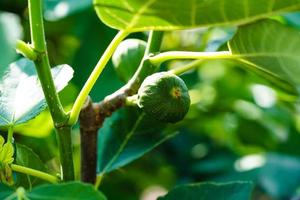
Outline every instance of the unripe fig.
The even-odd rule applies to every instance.
[[[166,122],[175,123],[183,119],[187,113],[189,109],[190,103],[190,98],[187,87],[185,83],[182,79],[175,75],[167,72],[159,72],[161,73],[156,73],[146,78],[142,84],[138,92],[138,106],[147,114],[151,116],[160,121]]]
[[[120,44],[116,50],[112,57],[112,61],[116,71],[118,75],[123,81],[127,82],[133,75],[139,66],[143,58],[145,52],[146,46],[147,43],[145,41],[137,39],[127,39],[120,43]]]

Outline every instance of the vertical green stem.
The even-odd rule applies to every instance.
[[[146,50],[145,55],[147,55],[147,56],[151,53],[156,53],[160,51],[161,46],[164,32],[160,31],[151,31],[149,35],[148,45]]]
[[[13,135],[14,129],[13,131],[14,127],[13,126],[9,126],[8,131],[7,140],[7,142],[12,143],[13,143]]]
[[[69,181],[74,180],[74,172],[73,155],[71,139],[71,127],[67,126],[63,127],[57,128],[58,141],[58,145],[60,150],[60,158],[62,169],[62,179],[65,181]]]
[[[42,9],[42,0],[28,0],[29,13],[30,21],[31,38],[32,44],[35,50],[41,52],[45,52],[46,48],[46,42],[44,32],[43,18]]]
[[[56,91],[50,69],[49,59],[48,58],[46,44],[44,29],[43,21],[42,8],[42,0],[29,0],[29,9],[32,45],[34,49],[37,53],[37,59],[35,63],[37,71],[42,87],[44,91],[47,102],[54,121],[56,125],[61,125],[65,123],[68,118],[63,109]]]
[[[71,130],[70,126],[66,126],[69,117],[64,111],[61,103],[55,88],[54,82],[51,74],[51,70],[47,51],[46,44],[43,21],[42,4],[42,0],[28,0],[31,35],[32,45],[34,50],[37,54],[37,58],[35,61],[35,65],[49,109],[57,131],[61,162],[63,172],[62,172],[64,180],[73,180],[74,178],[73,159],[72,155],[71,134]]]
[[[157,68],[157,66],[153,65],[152,64],[148,59],[149,55],[152,54],[159,52],[160,50],[161,45],[163,37],[163,32],[161,31],[151,31],[149,35],[149,38],[147,43],[147,47],[145,53],[144,58],[140,65],[138,69],[128,84],[130,88],[134,91],[136,91],[139,87],[142,82],[145,78],[153,73],[154,73]]]

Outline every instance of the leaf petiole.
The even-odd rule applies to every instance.
[[[59,181],[60,180],[56,177],[47,173],[37,170],[14,164],[10,164],[11,168],[13,171],[25,174],[36,177],[49,182],[52,183],[58,183]]]
[[[84,104],[85,101],[93,87],[106,65],[110,59],[115,50],[118,46],[129,34],[129,32],[123,31],[119,31],[119,32],[112,41],[98,62],[79,94],[76,100],[70,113],[70,117],[68,121],[68,125],[73,125],[77,122],[81,109]]]
[[[203,63],[203,60],[196,60],[194,61],[193,61],[187,64],[174,69],[169,70],[169,72],[176,75],[180,75],[186,72],[196,68],[202,63]]]
[[[154,65],[158,65],[166,61],[171,60],[181,59],[190,60],[196,59],[197,60],[204,60],[223,59],[236,59],[241,57],[238,55],[232,55],[232,53],[228,51],[214,52],[195,52],[177,51],[169,51],[171,52],[166,52],[151,56],[147,59]]]
[[[18,40],[16,44],[16,49],[17,53],[19,53],[23,55],[25,57],[33,61],[35,61],[37,58],[37,54],[31,46],[23,41],[19,40]]]
[[[128,106],[137,106],[138,99],[138,95],[136,94],[137,95],[130,96],[126,98],[125,105]]]
[[[104,174],[98,174],[96,178],[96,181],[94,187],[96,190],[98,189],[104,177]]]

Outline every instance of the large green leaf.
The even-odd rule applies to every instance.
[[[55,200],[59,199],[78,200],[106,200],[106,197],[101,193],[95,190],[93,186],[91,185],[86,184],[77,182],[72,182],[63,184],[55,185],[46,185],[35,188],[30,192],[25,195],[31,200]]]
[[[231,182],[233,183],[222,184],[208,183],[194,184],[190,185],[180,186],[172,190],[165,196],[157,199],[160,200],[179,200],[177,199],[184,200],[249,200],[253,189],[253,185],[249,182]]]
[[[264,21],[259,21],[253,24],[247,25],[240,27],[237,33],[229,43],[229,47],[233,55],[239,55],[246,64],[256,71],[266,75],[274,82],[283,86],[288,89],[287,87],[287,83],[291,84],[299,90],[300,80],[300,39],[300,35],[299,31],[293,29],[271,20],[262,20]]]
[[[135,32],[135,31],[154,30],[166,30],[183,29],[202,26],[224,25],[243,24],[262,18],[269,16],[300,9],[300,0],[254,0],[197,0],[121,0],[94,0],[97,13],[102,21],[113,28]]]
[[[1,184],[0,185],[0,199],[4,199],[14,193],[14,190],[11,188],[5,185]]]
[[[124,109],[115,113],[111,118],[106,121],[104,125],[101,129],[99,133],[98,156],[98,173],[106,173],[123,166],[142,156],[163,142],[175,135],[175,133],[164,132],[163,129],[165,125],[155,120],[150,118],[144,114],[139,114],[136,110],[132,109]]]
[[[40,84],[34,67],[34,63],[26,59],[21,59],[16,62],[11,64],[6,74],[2,79],[2,81],[0,84],[0,126],[10,126],[19,124],[24,123],[38,115],[46,106],[43,92]],[[71,79],[73,75],[73,70],[70,66],[66,65],[61,65],[56,67],[51,70],[57,91],[62,90],[68,83]]]
[[[17,54],[15,50],[15,46],[16,40],[21,38],[22,36],[22,28],[21,26],[19,17],[13,13],[3,12],[0,11],[0,76],[3,74],[6,68],[15,58]]]
[[[38,156],[38,155],[34,153],[31,149],[23,145],[17,143],[16,148],[16,164],[27,167],[42,171],[47,171],[47,168]],[[45,182],[35,177],[30,176],[19,173],[17,173],[17,185],[20,186],[27,188],[30,188]]]
[[[1,199],[8,199],[15,200],[19,199],[36,200],[56,200],[60,199],[69,200],[106,200],[106,197],[100,192],[95,190],[93,186],[91,185],[78,182],[68,182],[68,183],[52,185],[45,185],[37,187],[29,191],[22,194],[18,194],[13,190],[5,186],[0,185],[0,195]]]

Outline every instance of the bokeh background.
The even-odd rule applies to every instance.
[[[215,61],[203,62],[198,69],[187,73],[182,76],[189,88],[192,99],[191,109],[183,122],[168,127],[168,131],[178,131],[177,136],[169,140],[141,158],[105,176],[100,188],[109,199],[136,200],[151,200],[177,185],[189,183],[208,181],[217,182],[226,182],[238,180],[249,180],[255,183],[255,191],[253,199],[260,200],[273,200],[300,199],[300,108],[296,97],[274,87],[256,74],[247,70],[235,63],[219,60]],[[73,67],[75,71],[74,77],[70,85],[60,93],[65,108],[70,109],[78,93],[101,55],[117,31],[105,26],[98,18],[93,9],[91,0],[44,0],[45,16],[45,25],[48,48],[52,66],[65,63]],[[0,72],[2,76],[9,63],[19,58],[12,46],[17,38],[30,42],[27,4],[26,0],[0,0]],[[226,43],[235,33],[237,27],[218,27],[207,29],[203,28],[183,31],[166,32],[161,50],[215,51],[227,49]],[[49,112],[47,110],[28,124],[17,127],[16,141],[31,147],[47,166],[54,171],[58,170],[56,140]],[[124,84],[116,74],[110,62],[91,93],[92,100],[99,101],[117,89]],[[274,18],[296,29],[300,29],[300,14],[295,13],[276,17]],[[73,137],[76,166],[79,166],[79,127],[74,127]],[[164,64],[161,70],[165,70],[185,64],[185,62],[173,61]],[[130,35],[131,38],[147,39],[147,33],[138,33]]]

